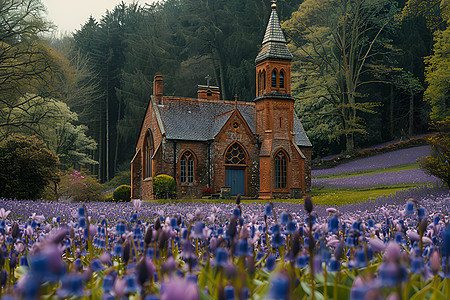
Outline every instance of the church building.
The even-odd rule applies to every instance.
[[[170,175],[177,181],[177,198],[200,197],[204,188],[211,188],[213,193],[219,192],[222,187],[231,187],[231,194],[266,199],[291,197],[291,193],[296,196],[303,194],[310,190],[311,180],[311,152],[312,146],[294,110],[294,100],[291,94],[291,61],[293,57],[287,47],[285,38],[280,26],[276,10],[276,4],[272,4],[272,11],[262,43],[262,47],[255,60],[256,68],[256,98],[250,102],[221,100],[219,88],[208,85],[198,85],[198,98],[175,97],[163,96],[163,75],[157,74],[154,79],[153,94],[147,108],[136,147],[136,152],[131,162],[131,172],[132,198],[139,198],[145,200],[153,199],[153,178],[160,174]]]

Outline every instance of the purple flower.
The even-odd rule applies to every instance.
[[[161,288],[161,300],[173,300],[177,299],[190,300],[199,300],[199,295],[197,285],[184,279],[181,279],[177,276],[171,278],[169,282],[163,284]]]

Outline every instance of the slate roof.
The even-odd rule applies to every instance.
[[[234,103],[230,101],[209,101],[185,98],[176,98],[164,97],[164,106],[156,106],[159,111],[166,134],[167,139],[198,141],[204,141],[213,140],[220,131],[231,116],[234,109]],[[238,102],[237,107],[253,134],[255,133],[255,107],[253,103],[245,102]],[[294,131],[296,144],[300,146],[312,146],[298,118],[294,114]]]
[[[280,25],[278,16],[276,10],[276,6],[273,6],[271,14],[262,43],[262,48],[256,57],[255,62],[257,63],[267,58],[272,58],[276,59],[289,60],[289,61],[293,59],[291,52],[287,49],[286,40]]]

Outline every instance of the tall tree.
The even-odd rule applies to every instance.
[[[306,0],[284,25],[287,34],[291,41],[290,45],[296,59],[293,66],[294,72],[294,86],[297,90],[298,105],[313,107],[317,109],[311,121],[317,124],[322,122],[322,117],[330,120],[322,127],[322,133],[332,138],[345,137],[345,147],[347,152],[352,152],[355,146],[354,137],[356,133],[365,133],[364,120],[359,116],[363,112],[374,112],[375,102],[365,101],[361,89],[363,85],[368,84],[364,80],[364,74],[370,72],[369,64],[377,57],[389,53],[390,41],[383,38],[383,33],[392,26],[397,9],[394,1],[386,0],[330,0],[326,1]]]

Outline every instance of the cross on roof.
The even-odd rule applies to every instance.
[[[209,88],[210,84],[210,80],[212,79],[210,75],[208,74],[205,78],[207,81],[207,85]]]

